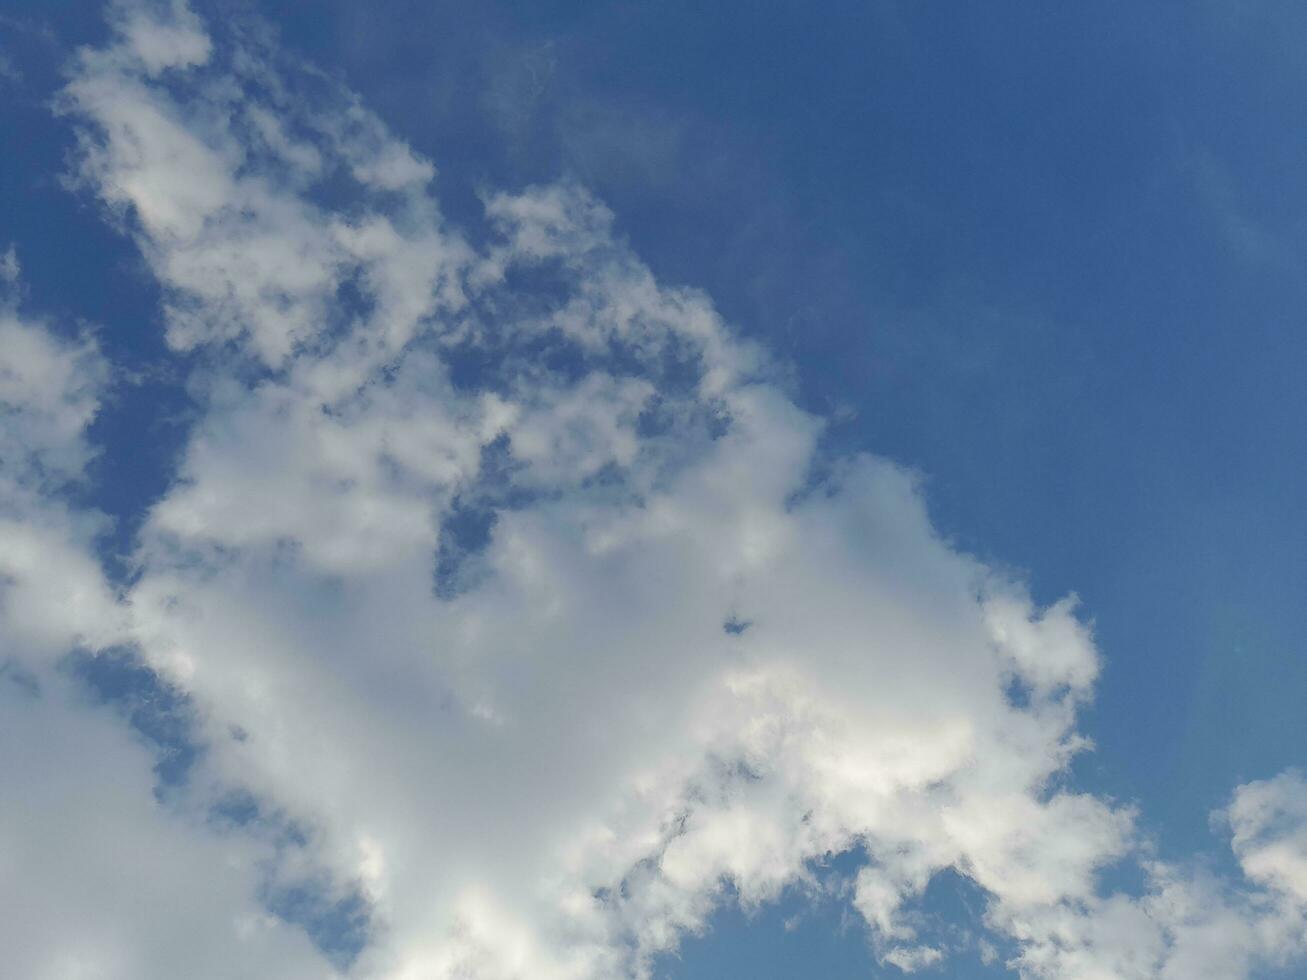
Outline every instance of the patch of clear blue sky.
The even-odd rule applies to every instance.
[[[478,189],[575,176],[615,208],[620,228],[664,280],[704,287],[731,321],[794,359],[801,402],[836,417],[831,449],[868,448],[922,469],[936,523],[963,548],[1027,573],[1038,598],[1079,591],[1108,663],[1087,727],[1099,749],[1076,767],[1081,786],[1138,801],[1168,855],[1223,848],[1207,819],[1236,783],[1307,762],[1307,510],[1306,344],[1307,246],[1307,10],[1295,2],[1106,0],[1095,4],[859,2],[441,2],[437,0],[287,0],[259,5],[291,48],[336,71],[441,170],[437,185],[448,214],[476,231]],[[0,0],[6,17],[45,23],[53,39],[3,21],[0,43],[22,78],[1,83],[0,241],[18,245],[34,306],[103,323],[106,346],[125,363],[159,364],[156,298],[132,251],[56,181],[69,134],[44,111],[60,52],[100,33],[98,2]],[[832,928],[782,930],[784,907],[747,920],[725,911],[712,938],[692,941],[667,977],[867,975],[860,939]],[[130,462],[108,453],[97,491],[102,505],[128,519],[162,488],[187,405],[173,377],[126,389],[100,426],[104,442],[138,447]]]

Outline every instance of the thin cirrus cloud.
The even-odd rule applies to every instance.
[[[1130,808],[1073,789],[1067,766],[1090,746],[1076,715],[1091,696],[1100,657],[1072,598],[1039,610],[1019,585],[951,548],[933,532],[913,475],[875,456],[821,460],[822,422],[791,402],[783,365],[727,328],[703,294],[661,284],[617,236],[606,208],[574,184],[486,194],[484,241],[445,223],[432,192],[434,171],[329,76],[284,54],[257,20],[207,23],[180,1],[111,5],[112,39],[76,54],[55,109],[77,137],[71,184],[129,236],[161,290],[166,337],[202,406],[169,487],[140,528],[128,583],[109,581],[95,555],[106,518],[69,502],[95,448],[86,431],[117,372],[89,334],[68,336],[20,304],[18,257],[6,258],[0,365],[4,673],[0,782],[25,807],[0,810],[0,854],[25,899],[0,925],[5,972],[33,977],[569,978],[646,977],[726,900],[753,906],[815,884],[815,865],[846,851],[864,856],[847,896],[880,962],[911,973],[979,948],[1027,978],[1235,978],[1301,954],[1307,923],[1307,782],[1292,772],[1237,788],[1221,818],[1243,876],[1235,881],[1158,859]],[[158,786],[148,742],[77,688],[68,658],[131,657],[182,699],[195,756],[185,780]],[[946,871],[964,876],[985,893],[984,941],[937,928],[920,907],[927,884]],[[1114,893],[1102,873],[1123,864],[1141,871],[1140,888]]]

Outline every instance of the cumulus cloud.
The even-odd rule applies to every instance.
[[[275,976],[306,979],[323,976],[321,960],[304,933],[273,917],[258,901],[259,865],[270,855],[249,839],[216,833],[197,816],[163,810],[153,795],[152,757],[110,713],[92,708],[57,678],[47,678],[33,691],[0,675],[0,792],[10,804],[0,809],[0,864],[5,880],[6,913],[0,925],[1,960],[8,975],[44,980],[79,978]]]
[[[6,975],[55,980],[70,978],[263,975],[321,977],[321,959],[304,934],[271,915],[258,899],[262,864],[273,856],[266,842],[214,833],[200,813],[161,807],[154,793],[155,757],[105,706],[97,707],[68,671],[70,651],[109,648],[130,638],[129,615],[101,573],[93,541],[105,528],[105,518],[69,507],[65,491],[80,480],[92,451],[86,435],[109,381],[109,372],[93,338],[84,334],[61,335],[54,326],[21,311],[17,299],[19,267],[12,249],[3,266],[10,294],[0,300],[0,799],[0,880],[6,914],[0,918],[0,962]]]
[[[2,384],[17,482],[34,501],[4,540],[8,614],[50,652],[125,645],[190,700],[204,752],[182,801],[165,810],[150,797],[139,747],[96,734],[108,720],[39,696],[27,704],[29,738],[48,739],[53,761],[37,775],[10,759],[8,775],[55,813],[98,784],[58,768],[90,742],[135,778],[116,780],[104,845],[60,855],[60,867],[112,868],[112,858],[156,846],[134,879],[174,934],[158,945],[133,922],[73,917],[60,942],[26,941],[22,954],[54,977],[68,948],[89,976],[230,975],[227,947],[238,934],[254,975],[567,980],[645,976],[725,900],[756,906],[812,879],[814,861],[852,851],[866,857],[850,896],[880,960],[908,972],[944,962],[957,944],[918,913],[919,899],[937,874],[960,873],[985,892],[987,927],[1014,947],[1013,967],[1028,977],[1234,977],[1299,949],[1305,895],[1304,785],[1296,775],[1239,788],[1227,816],[1246,881],[1232,885],[1153,860],[1129,809],[1068,787],[1066,767],[1087,746],[1076,712],[1091,696],[1100,656],[1071,599],[1036,609],[1022,587],[954,550],[933,531],[913,474],[874,456],[822,459],[822,423],[788,398],[784,370],[726,326],[702,293],[663,285],[613,232],[611,214],[570,184],[486,196],[489,240],[474,244],[443,221],[430,187],[435,172],[334,81],[284,55],[258,24],[207,28],[181,1],[113,6],[114,41],[79,54],[58,108],[79,131],[78,182],[135,241],[164,290],[167,342],[192,356],[204,405],[169,491],[151,510],[137,543],[137,577],[121,597],[107,590],[82,530],[47,481],[75,476],[104,369],[93,345],[18,325]],[[350,957],[318,955],[268,896],[297,879],[362,899],[370,927]],[[1143,861],[1149,882],[1139,894],[1103,894],[1099,872],[1121,861]],[[230,793],[255,802],[246,826],[217,828],[197,816]],[[56,550],[22,542],[49,516],[78,575],[57,571]],[[294,847],[268,844],[270,816],[296,830]],[[176,898],[176,888],[204,880],[204,900]],[[66,594],[82,578],[94,602]]]
[[[1228,820],[1233,835],[1232,846],[1246,875],[1299,904],[1307,904],[1307,782],[1299,771],[1288,771],[1270,780],[1253,782],[1239,787],[1224,817]]]
[[[25,660],[56,658],[82,639],[111,643],[121,615],[88,548],[100,524],[95,515],[71,510],[65,502],[66,490],[80,481],[93,452],[84,432],[97,412],[108,372],[94,339],[85,333],[60,336],[49,324],[20,312],[21,270],[15,249],[9,248],[0,267],[0,500],[0,602],[5,603],[0,633],[8,660],[17,661],[20,650]],[[64,610],[76,605],[80,615],[68,616]]]

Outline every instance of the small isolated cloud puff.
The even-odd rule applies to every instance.
[[[1066,788],[1067,763],[1086,746],[1075,713],[1091,697],[1099,656],[1070,600],[1037,610],[1023,591],[936,536],[911,473],[875,456],[820,459],[821,420],[796,407],[768,354],[732,334],[702,293],[662,285],[612,231],[609,212],[570,184],[488,196],[493,239],[478,248],[444,223],[427,187],[434,171],[343,89],[282,54],[257,24],[211,31],[183,3],[115,5],[113,42],[79,54],[58,108],[79,130],[78,177],[140,248],[164,291],[168,343],[195,356],[204,405],[167,494],[151,509],[137,544],[138,575],[119,599],[102,579],[87,532],[44,483],[20,476],[32,501],[0,546],[16,663],[48,680],[58,647],[125,645],[193,702],[204,752],[174,814],[153,806],[130,751],[109,748],[125,772],[116,852],[136,849],[139,827],[156,828],[173,859],[133,879],[146,907],[169,909],[170,943],[124,923],[112,948],[79,916],[20,947],[27,976],[62,970],[69,949],[92,976],[230,975],[231,923],[249,923],[236,945],[250,975],[565,980],[645,976],[728,897],[753,907],[811,879],[813,863],[852,850],[866,856],[851,893],[878,958],[905,971],[934,967],[958,949],[917,907],[929,882],[945,870],[967,877],[986,894],[985,924],[1026,977],[1232,977],[1302,950],[1304,816],[1297,776],[1240,788],[1228,816],[1247,881],[1231,887],[1149,859],[1130,809]],[[95,400],[98,354],[19,324],[5,432],[20,418],[57,418],[25,453],[75,470]],[[358,949],[333,959],[275,913],[272,882],[324,879],[363,896],[370,925]],[[296,828],[294,846],[266,846],[266,827],[207,827],[195,816],[233,792]],[[21,739],[103,723],[38,694]],[[1142,893],[1102,895],[1098,871],[1120,860],[1146,861]],[[19,768],[9,775],[55,813],[72,790]],[[23,536],[48,528],[77,575],[60,575]],[[175,878],[206,881],[209,866],[225,872],[202,903],[175,897]],[[70,855],[109,874],[109,854]],[[75,577],[95,602],[65,595]]]

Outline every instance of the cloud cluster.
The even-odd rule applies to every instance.
[[[0,800],[0,885],[6,913],[0,921],[0,961],[4,974],[46,980],[73,978],[264,975],[321,977],[321,958],[303,933],[270,915],[257,896],[270,850],[252,837],[216,834],[200,813],[160,805],[154,793],[154,756],[111,710],[94,702],[65,668],[72,649],[107,649],[130,639],[130,613],[106,582],[92,547],[105,518],[69,507],[66,492],[80,481],[92,451],[86,435],[110,378],[93,337],[67,334],[19,309],[18,262],[11,249],[4,265],[7,295],[0,297]]]
[[[111,44],[80,53],[58,107],[79,131],[78,178],[136,243],[165,294],[168,344],[193,359],[203,406],[170,489],[142,526],[131,586],[115,596],[91,555],[95,520],[60,503],[58,482],[76,478],[106,369],[90,340],[65,340],[7,313],[0,362],[4,472],[26,501],[0,540],[6,648],[34,683],[9,691],[0,772],[68,826],[0,820],[5,851],[43,855],[74,834],[86,842],[49,865],[130,891],[130,903],[22,865],[49,897],[78,890],[78,909],[32,902],[30,921],[59,921],[56,933],[9,921],[24,976],[231,976],[234,948],[248,975],[563,980],[645,976],[724,900],[753,905],[813,883],[814,864],[852,850],[866,857],[850,893],[878,958],[905,970],[932,966],[958,950],[917,908],[928,883],[946,870],[966,876],[987,895],[986,926],[1013,947],[1013,966],[1027,977],[1234,977],[1300,950],[1307,896],[1307,789],[1293,774],[1239,788],[1226,817],[1247,881],[1227,884],[1152,859],[1128,809],[1068,787],[1067,763],[1089,745],[1075,725],[1098,672],[1098,652],[1071,599],[1038,610],[1020,587],[951,548],[932,529],[912,473],[871,455],[830,461],[819,451],[823,424],[789,399],[783,367],[729,330],[702,294],[661,284],[613,232],[611,214],[575,185],[487,196],[484,242],[447,226],[430,191],[433,171],[331,78],[284,55],[257,23],[209,30],[183,2],[115,4]],[[203,755],[175,800],[150,795],[147,751],[55,683],[60,654],[127,647],[189,702]],[[278,894],[366,907],[366,941],[343,957],[316,952]],[[1099,872],[1121,861],[1143,861],[1148,883],[1139,894],[1102,894]],[[71,800],[105,797],[95,834]],[[42,746],[41,766],[10,757],[17,740]]]

